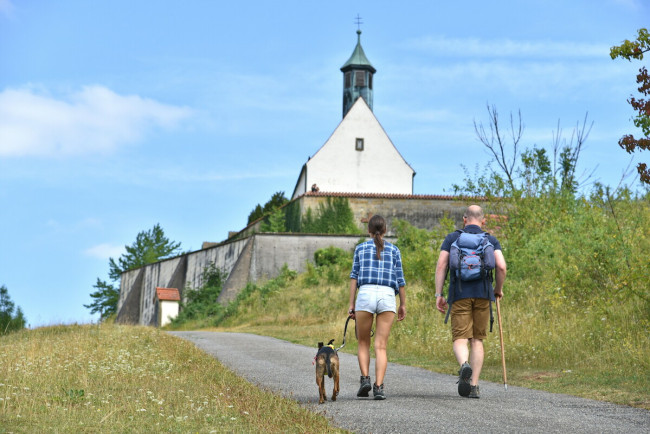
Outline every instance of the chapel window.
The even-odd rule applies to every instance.
[[[355,71],[355,86],[360,87],[366,86],[366,82],[365,71]]]

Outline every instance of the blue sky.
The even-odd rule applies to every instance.
[[[242,229],[251,210],[279,190],[291,195],[302,165],[325,142],[341,120],[342,75],[339,70],[356,45],[356,14],[362,16],[362,46],[377,71],[374,81],[374,112],[395,145],[415,171],[415,194],[444,194],[463,179],[461,162],[471,168],[491,160],[475,137],[473,121],[487,123],[486,103],[495,105],[504,119],[520,110],[525,126],[523,145],[549,148],[559,120],[565,139],[586,114],[594,124],[579,163],[579,173],[595,171],[591,179],[616,187],[631,158],[616,143],[624,133],[637,133],[630,120],[634,113],[626,100],[635,90],[635,76],[642,63],[609,59],[609,48],[635,36],[637,29],[649,25],[650,8],[644,0],[564,0],[432,2],[348,1],[311,2],[299,1],[273,2],[162,1],[0,0],[0,280],[33,327],[62,323],[97,321],[86,308],[97,277],[107,279],[108,257],[118,258],[139,233],[159,223],[170,239],[181,242],[183,250],[198,250],[203,241],[223,241],[229,231]]]

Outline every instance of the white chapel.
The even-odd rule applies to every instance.
[[[343,119],[330,137],[324,144],[303,166],[291,198],[294,199],[310,191],[317,191],[331,193],[372,193],[412,195],[415,172],[398,151],[373,113],[373,76],[376,70],[368,60],[361,45],[360,39],[361,31],[357,30],[358,41],[351,56],[341,69],[343,73]]]

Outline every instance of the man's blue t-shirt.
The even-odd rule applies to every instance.
[[[485,280],[481,279],[474,281],[463,281],[461,284],[461,291],[459,294],[456,281],[456,277],[454,273],[450,273],[450,283],[448,289],[448,301],[452,301],[465,298],[489,298],[494,301],[493,291],[490,291],[489,296],[486,292]],[[454,241],[460,236],[460,232],[456,231],[447,235],[441,246],[441,250],[449,252]],[[462,231],[473,234],[485,232],[477,225],[466,225]],[[502,250],[500,243],[493,235],[488,235],[488,239],[493,245],[495,250]],[[492,285],[491,278],[486,284]]]

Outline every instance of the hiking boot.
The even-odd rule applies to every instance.
[[[377,383],[373,384],[373,391],[374,399],[377,400],[382,400],[386,399],[386,397],[384,391],[384,384],[378,386],[375,384]]]
[[[470,380],[472,374],[472,370],[468,362],[464,362],[461,366],[459,371],[458,390],[459,395],[464,397],[468,397],[471,391]]]
[[[469,387],[471,388],[471,389],[468,397],[471,398],[479,399],[480,397],[479,386],[477,385],[473,385]]]
[[[360,379],[360,387],[357,393],[357,397],[367,397],[369,396],[369,392],[372,388],[370,378],[369,376],[361,376]]]

